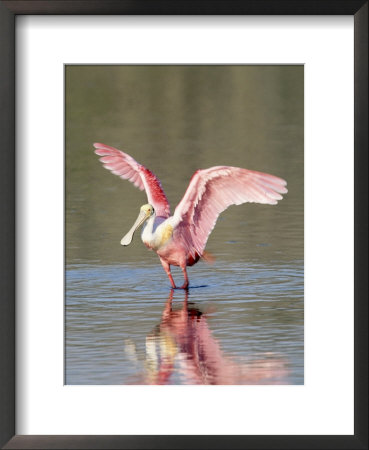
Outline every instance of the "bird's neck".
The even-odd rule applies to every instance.
[[[168,241],[172,234],[173,228],[170,224],[166,227],[165,224],[168,219],[161,217],[156,217],[154,213],[147,221],[142,232],[141,238],[144,244],[155,251]],[[169,226],[170,230],[166,228]]]
[[[150,246],[150,244],[154,237],[154,225],[156,216],[155,213],[145,222],[142,233],[142,240],[145,244]]]

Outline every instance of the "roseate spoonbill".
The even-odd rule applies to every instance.
[[[158,254],[162,265],[169,278],[172,288],[176,288],[170,269],[171,265],[178,266],[182,269],[184,276],[184,283],[180,288],[187,289],[189,285],[186,267],[194,264],[202,257],[206,258],[204,250],[209,235],[214,227],[219,214],[232,204],[239,205],[246,202],[253,202],[273,205],[283,198],[280,194],[287,193],[286,181],[278,177],[268,174],[236,167],[224,166],[217,166],[195,172],[182,199],[171,217],[169,203],[158,178],[148,169],[134,160],[131,156],[115,148],[99,143],[94,143],[95,153],[101,156],[100,160],[107,169],[124,179],[131,181],[138,189],[146,191],[148,204],[143,205],[133,226],[121,240],[123,246],[129,245],[137,228],[144,224],[141,238],[144,244]]]

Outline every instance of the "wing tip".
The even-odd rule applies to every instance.
[[[94,153],[100,156],[123,156],[125,159],[130,158],[134,161],[133,158],[126,154],[120,150],[114,147],[110,146],[100,143],[93,143],[94,151]]]
[[[93,143],[93,147],[95,148],[95,153],[97,150],[104,151],[108,151],[121,152],[121,151],[114,147],[101,143]]]
[[[111,148],[113,147],[110,147],[104,144],[100,143],[93,143],[93,147],[96,149]]]
[[[100,156],[104,156],[106,151],[106,150],[110,150],[111,148],[101,143],[93,143],[94,151],[94,153]]]

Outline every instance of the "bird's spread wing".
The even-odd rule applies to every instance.
[[[218,166],[203,170],[198,170],[193,175],[183,198],[176,208],[174,214],[174,222],[178,231],[187,245],[187,249],[193,255],[197,253],[202,256],[209,234],[214,227],[219,214],[232,204],[237,205],[247,202],[253,202],[273,205],[283,198],[280,194],[287,193],[286,181],[273,175],[235,167],[223,166]]]
[[[166,196],[161,186],[160,180],[149,170],[137,162],[129,155],[113,147],[98,143],[94,144],[96,154],[101,156],[100,161],[103,163],[104,167],[122,178],[130,181],[141,190],[145,190],[147,195],[148,201],[154,208],[157,216],[169,217],[170,211],[170,207]]]

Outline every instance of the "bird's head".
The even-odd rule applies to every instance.
[[[148,218],[154,214],[154,210],[153,206],[149,204],[144,204],[146,205],[141,206],[140,211],[140,213],[143,212],[147,215],[147,219]]]
[[[148,219],[153,215],[154,215],[155,211],[152,205],[148,204],[144,204],[146,205],[141,206],[139,214],[134,224],[126,235],[122,238],[121,243],[121,245],[126,246],[130,244],[133,238],[133,236],[136,230]]]

